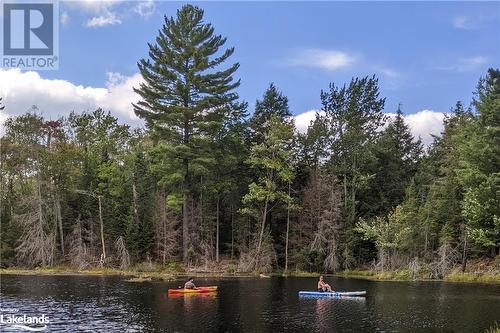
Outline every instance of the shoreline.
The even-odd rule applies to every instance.
[[[183,277],[192,276],[197,278],[236,277],[234,278],[247,277],[259,277],[259,275],[254,274],[219,272],[198,272],[176,271],[167,270],[153,271],[125,270],[110,268],[98,268],[79,270],[65,267],[47,268],[39,268],[33,269],[12,267],[10,268],[0,268],[0,275],[41,275],[64,276],[118,276],[129,277],[134,281],[172,281]]]
[[[100,268],[77,270],[67,267],[39,268],[33,269],[14,267],[9,268],[0,268],[0,275],[18,275],[89,276],[118,276],[129,277],[129,282],[160,281],[172,281],[183,277],[190,276],[197,278],[268,278],[269,276],[294,277],[316,277],[322,274],[328,276],[368,280],[373,281],[418,282],[448,282],[473,283],[500,284],[500,273],[494,272],[485,272],[477,273],[452,271],[442,279],[433,279],[420,276],[414,278],[406,275],[399,271],[393,271],[377,272],[369,270],[354,270],[341,272],[332,274],[304,272],[297,271],[285,273],[281,272],[275,272],[262,276],[258,273],[233,273],[220,271],[220,272],[183,271],[161,270],[150,271],[134,270],[123,270],[111,268]]]
[[[411,277],[407,275],[405,270],[397,271],[392,271],[378,272],[370,270],[354,270],[350,271],[346,271],[334,274],[336,277],[361,279],[375,281],[410,282],[441,282],[464,283],[498,284],[500,284],[500,273],[496,272],[483,272],[475,273],[467,272],[463,273],[457,270],[454,270],[442,278],[440,279],[435,279],[424,276]]]

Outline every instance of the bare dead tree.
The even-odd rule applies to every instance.
[[[94,251],[91,246],[92,242],[92,239],[97,236],[92,234],[92,230],[87,230],[79,217],[67,239],[68,247],[68,253],[70,258],[70,262],[72,266],[79,269],[83,269],[88,267],[92,265],[92,263],[97,262],[96,256],[94,255]]]
[[[178,238],[180,233],[177,229],[179,222],[173,213],[169,211],[166,202],[165,189],[160,189],[155,196],[155,208],[154,212],[156,249],[156,254],[161,260],[162,264],[166,264],[167,260],[175,257],[179,244]]]
[[[124,240],[122,236],[118,237],[115,243],[116,254],[119,265],[121,269],[126,269],[130,267],[130,256],[125,244]]]
[[[290,255],[293,261],[295,260],[296,267],[300,269],[307,269],[311,267],[301,266],[306,264],[303,256],[310,250],[317,228],[317,219],[323,203],[323,199],[319,190],[320,188],[320,182],[319,173],[315,170],[311,175],[307,185],[303,190],[301,208],[302,208],[298,214],[297,219],[294,223],[290,225],[290,235],[289,239]]]
[[[414,279],[418,278],[418,274],[421,267],[420,264],[418,257],[416,257],[410,261],[408,265],[408,268],[411,275],[413,279]]]
[[[240,257],[238,265],[238,271],[243,272],[254,272],[267,273],[272,271],[273,265],[277,259],[276,253],[273,245],[272,238],[269,232],[264,232],[263,238],[261,242],[260,251],[256,246],[256,244],[250,244],[249,248],[245,251],[240,251]],[[254,242],[257,242],[258,238],[254,236]]]
[[[31,196],[26,197],[21,204],[22,213],[14,215],[14,219],[22,226],[22,232],[19,240],[19,244],[16,248],[17,258],[21,262],[30,266],[42,265],[44,266],[53,264],[55,255],[55,235],[54,228],[50,227],[52,216],[50,216],[46,200],[42,197],[41,182],[38,175],[35,179],[35,193]]]
[[[104,224],[102,214],[102,196],[97,194],[93,192],[82,190],[75,190],[76,193],[87,195],[98,199],[99,218],[100,228],[100,232],[102,251],[100,259],[100,266],[104,265],[106,261],[106,251],[104,235]]]
[[[291,203],[289,200],[287,203],[287,217],[286,232],[285,251],[285,266],[284,271],[287,272],[288,268],[288,254],[289,242],[290,222],[290,215]],[[291,183],[289,180],[288,185],[288,195],[291,199]]]
[[[430,264],[431,270],[431,277],[440,279],[449,273],[454,266],[458,263],[460,256],[458,249],[454,247],[450,244],[445,242],[437,249],[437,259]]]
[[[315,181],[319,181],[318,191],[323,200],[319,205],[316,217],[316,224],[317,228],[311,245],[311,249],[315,249],[319,252],[324,254],[325,258],[323,264],[324,268],[329,271],[336,271],[340,265],[338,246],[338,236],[341,225],[341,209],[340,209],[342,202],[341,193],[338,184],[336,176],[317,174]]]
[[[56,225],[59,232],[60,243],[62,256],[64,257],[65,256],[64,237],[63,227],[62,223],[61,204],[60,198],[58,194],[56,194],[54,200],[54,212],[56,221]]]

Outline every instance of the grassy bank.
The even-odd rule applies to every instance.
[[[157,280],[168,281],[188,276],[201,277],[268,277],[268,275],[290,277],[316,277],[324,273],[299,271],[292,270],[287,272],[275,272],[271,274],[261,275],[257,272],[253,273],[245,273],[237,272],[236,262],[223,261],[218,264],[214,263],[203,267],[187,267],[178,263],[172,263],[165,265],[157,265],[149,263],[141,263],[124,270],[115,268],[93,268],[80,270],[67,266],[45,267],[30,269],[13,267],[0,269],[0,274],[35,275],[116,275],[128,277],[129,281],[138,282]],[[441,279],[431,279],[429,270],[423,267],[415,274],[406,268],[402,269],[382,272],[367,269],[351,270],[340,272],[334,276],[349,278],[359,278],[383,281],[427,281],[431,280],[455,282],[500,283],[500,271],[497,267],[497,263],[479,261],[470,263],[468,271],[463,274],[459,268],[455,268]]]
[[[369,269],[360,269],[345,271],[335,275],[343,277],[361,278],[373,280],[396,281],[437,281],[460,282],[495,283],[500,283],[500,255],[495,258],[487,258],[471,260],[468,262],[466,271],[462,272],[461,267],[456,267],[452,269],[446,274],[440,278],[435,278],[435,275],[431,274],[431,268],[428,264],[422,263],[418,265],[416,269],[411,270],[407,267],[395,270],[376,271]]]
[[[92,268],[79,270],[69,266],[61,266],[30,268],[12,267],[0,269],[0,275],[8,274],[15,275],[80,275],[111,276],[115,275],[129,277],[129,281],[136,282],[151,281],[153,280],[166,281],[174,280],[181,277],[191,276],[196,277],[240,277],[259,276],[259,273],[238,273],[231,269],[221,269],[211,266],[211,270],[200,268],[189,268],[177,263],[173,263],[168,265],[162,265],[140,264],[131,267],[127,269],[109,268]]]
[[[389,281],[436,281],[459,282],[497,283],[500,283],[500,273],[496,272],[467,272],[463,273],[457,269],[446,275],[441,279],[436,279],[430,278],[428,274],[420,274],[414,275],[407,269],[402,269],[400,270],[379,272],[371,270],[351,270],[342,272],[334,275],[342,277],[359,278],[372,280]]]
[[[0,269],[0,275],[8,274],[19,275],[70,275],[111,276],[116,275],[128,277],[130,282],[159,281],[171,281],[179,278],[188,276],[201,277],[259,277],[259,274],[247,273],[209,272],[182,272],[166,270],[158,271],[123,270],[110,268],[99,268],[79,270],[63,267],[53,267],[49,268],[26,269],[22,268],[8,268]],[[335,276],[347,278],[357,278],[382,281],[428,281],[467,282],[490,283],[500,283],[500,274],[496,273],[465,273],[454,271],[447,275],[442,279],[431,279],[426,276],[413,277],[405,270],[377,272],[370,270],[350,270],[335,274]],[[302,272],[289,272],[285,274],[269,274],[274,276],[295,277],[316,277],[324,273]]]
[[[159,280],[172,280],[176,278],[176,276],[180,276],[180,272],[164,271],[155,271],[145,272],[133,269],[123,270],[112,268],[95,268],[79,270],[69,267],[59,266],[57,267],[42,267],[33,269],[19,268],[6,268],[0,269],[0,275],[8,274],[19,275],[82,275],[109,276],[116,275],[125,276],[138,279]]]

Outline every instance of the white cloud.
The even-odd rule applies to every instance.
[[[414,137],[418,138],[419,136],[422,140],[423,144],[427,146],[433,142],[432,134],[433,135],[439,136],[444,128],[444,122],[445,113],[426,109],[413,114],[405,115],[405,121],[409,126]]]
[[[110,12],[107,13],[103,15],[93,17],[86,22],[85,25],[87,27],[100,27],[108,25],[113,25],[120,24],[123,22],[114,13]]]
[[[70,18],[69,14],[65,11],[61,13],[60,20],[61,25],[66,26],[67,26],[70,20]]]
[[[298,132],[303,133],[305,133],[310,125],[312,121],[316,120],[316,113],[324,114],[324,112],[316,109],[313,109],[302,113],[295,116],[294,117],[295,126]]]
[[[346,53],[341,51],[334,50],[314,49],[306,49],[299,52],[296,56],[292,58],[289,62],[292,65],[304,66],[309,67],[315,67],[324,69],[332,71],[348,67],[352,65],[356,60],[356,56],[351,54]]]
[[[115,110],[129,117],[127,118],[134,121],[140,120],[135,114],[131,103],[137,102],[140,98],[133,90],[134,87],[138,88],[141,82],[143,82],[142,76],[138,73],[131,76],[124,76],[118,73],[109,72],[108,75],[107,87],[108,93],[103,99],[97,101],[99,106],[101,106],[106,109]]]
[[[314,48],[304,49],[297,52],[285,61],[287,65],[313,68],[317,68],[329,71],[335,71],[351,67],[355,64],[357,70],[361,70],[377,74],[382,77],[384,82],[388,87],[393,88],[399,87],[401,84],[404,76],[398,71],[392,68],[378,64],[369,63],[364,58],[362,54],[358,52],[354,53],[349,53],[337,50],[330,50]]]
[[[483,56],[476,56],[474,57],[464,58],[460,58],[458,62],[459,64],[459,68],[468,69],[473,69],[477,67],[485,64],[488,62],[488,58]]]
[[[137,15],[145,19],[149,18],[156,10],[155,0],[135,1],[114,0],[110,1],[92,0],[74,1],[70,0],[64,2],[64,8],[68,11],[77,11],[84,14],[85,20],[83,26],[91,28],[101,27],[109,25],[116,25],[120,24],[125,20],[131,18],[137,18]]]
[[[381,82],[386,89],[396,89],[400,87],[404,84],[405,80],[405,75],[394,69],[383,66],[375,65],[370,67],[371,70],[375,72],[378,76],[382,78]]]
[[[122,0],[110,0],[106,1],[98,0],[81,0],[75,1],[69,0],[71,1],[65,1],[63,5],[74,8],[78,10],[82,10],[91,13],[95,14],[99,14],[103,12],[108,11],[113,7],[123,2]]]
[[[451,71],[462,72],[466,72],[476,70],[487,64],[489,60],[489,58],[485,56],[477,55],[479,56],[466,57],[462,57],[458,58],[455,62],[450,65],[435,67],[439,70]]]
[[[119,5],[123,4],[124,2],[120,0],[107,1],[93,0],[85,0],[81,1],[68,1],[64,2],[64,8],[68,11],[74,10],[82,13],[89,18],[85,20],[84,26],[94,28],[109,25],[114,25],[122,23],[121,19],[117,12]]]
[[[465,16],[457,16],[452,19],[452,24],[455,28],[460,29],[470,29],[471,27],[471,19]]]
[[[444,113],[426,109],[412,114],[404,115],[405,121],[409,126],[413,136],[416,138],[421,138],[424,145],[429,146],[433,141],[432,135],[440,135],[444,128],[444,124],[443,121],[446,113]],[[313,109],[295,116],[294,115],[296,129],[302,133],[306,132],[312,120],[314,120],[318,111],[321,115],[324,112],[314,109]],[[391,113],[387,113],[385,114],[392,118],[397,114]]]
[[[396,79],[401,77],[400,73],[393,69],[385,67],[378,66],[374,66],[373,69],[375,71],[379,73],[387,78],[392,79]]]
[[[119,73],[107,73],[107,80],[104,87],[96,87],[77,85],[66,80],[44,79],[35,71],[22,72],[18,69],[12,69],[6,70],[0,69],[0,95],[6,108],[0,114],[0,125],[4,122],[7,117],[21,114],[30,109],[32,105],[36,105],[45,117],[54,119],[58,117],[67,115],[72,111],[80,112],[91,110],[100,107],[111,112],[122,121],[131,124],[143,124],[135,115],[131,103],[139,100],[139,96],[133,92],[133,87],[138,87],[142,80],[141,74],[137,73],[131,76],[125,76]],[[445,113],[428,110],[423,110],[413,114],[405,115],[405,119],[415,137],[421,137],[424,144],[429,145],[432,141],[431,134],[438,135],[442,132]],[[311,109],[294,117],[296,127],[299,132],[305,132],[319,110]]]
[[[49,79],[44,79],[35,71],[22,72],[18,69],[0,70],[0,95],[6,108],[0,118],[2,125],[5,117],[22,114],[35,104],[46,118],[54,118],[67,115],[72,111],[79,112],[93,110],[98,107],[108,110],[122,121],[131,124],[138,124],[142,122],[135,116],[131,103],[139,100],[138,95],[133,92],[132,87],[138,87],[142,79],[139,73],[127,77],[117,73],[108,73],[108,78],[104,87],[94,87],[78,85],[65,80]]]
[[[147,18],[153,14],[156,10],[156,8],[154,0],[149,0],[145,1],[140,1],[133,7],[132,11],[135,13],[139,14],[142,18]]]
[[[465,15],[457,15],[451,18],[451,23],[453,27],[457,29],[470,30],[476,29],[480,28],[485,25],[490,24],[500,18],[500,12],[497,7],[496,10],[484,11],[468,13]]]
[[[409,126],[411,131],[414,138],[421,138],[422,142],[425,146],[429,146],[433,141],[432,135],[439,136],[444,129],[444,118],[447,113],[433,111],[433,110],[424,109],[418,112],[411,114],[404,115],[405,122]],[[384,113],[391,118],[393,118],[397,115],[394,113]]]

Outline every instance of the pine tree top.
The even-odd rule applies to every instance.
[[[227,39],[214,33],[214,29],[212,25],[203,21],[204,10],[192,5],[184,5],[177,13],[176,17],[165,17],[165,21],[156,38],[156,43],[149,45],[149,58],[141,59],[138,64],[139,69],[144,81],[135,91],[141,98],[140,102],[133,104],[135,112],[140,118],[145,120],[148,126],[157,130],[162,133],[163,137],[169,137],[175,141],[183,142],[191,136],[203,133],[222,121],[222,109],[234,102],[239,96],[233,91],[241,82],[233,80],[233,75],[239,67],[239,63],[235,63],[226,68],[221,68],[222,64],[234,53],[234,48],[221,50]]]

